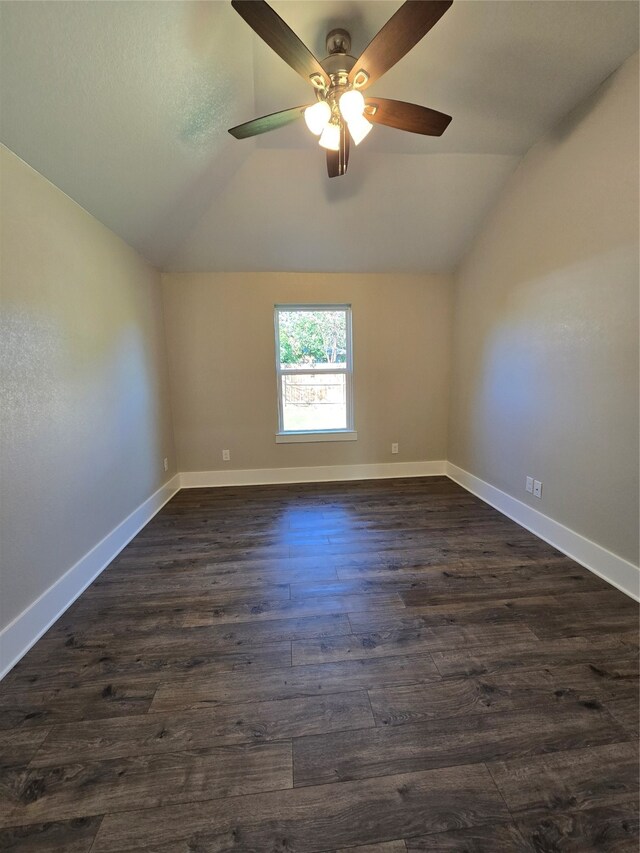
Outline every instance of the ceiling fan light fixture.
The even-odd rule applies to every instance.
[[[266,0],[231,0],[231,5],[258,36],[314,89],[317,103],[286,109],[248,121],[228,130],[237,139],[251,137],[285,126],[304,115],[309,130],[319,138],[319,145],[326,149],[327,174],[330,178],[345,175],[348,164],[351,139],[356,146],[370,133],[372,126],[369,120],[401,130],[428,136],[441,136],[451,121],[451,116],[414,104],[382,98],[365,100],[361,92],[392,68],[430,31],[452,4],[454,0],[406,0],[372,39],[358,59],[350,55],[351,37],[347,30],[335,27],[327,36],[327,55],[321,63],[316,58]]]
[[[324,128],[319,140],[319,145],[329,150],[338,151],[340,148],[340,126],[337,124],[329,123]]]
[[[354,120],[362,116],[365,106],[365,100],[362,94],[358,91],[352,89],[343,93],[339,100],[339,109],[344,119],[349,123]]]
[[[347,121],[350,135],[355,145],[359,145],[362,140],[366,137],[371,130],[373,126],[364,116],[360,115]]]
[[[331,106],[325,101],[320,101],[305,110],[304,115],[305,121],[310,131],[317,136],[321,134],[327,125],[331,117]]]

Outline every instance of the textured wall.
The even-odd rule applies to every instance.
[[[1,402],[0,465],[1,629],[22,611],[175,472],[166,374],[159,275],[135,252],[61,192],[5,148],[0,148],[1,186],[1,268],[2,306],[0,332]],[[163,457],[170,457],[170,473],[163,470]]]
[[[263,468],[385,462],[409,460],[438,460],[446,458],[451,281],[445,276],[260,273],[163,274],[163,289],[178,464],[181,471],[214,470],[224,468]],[[355,425],[358,441],[308,444],[276,444],[277,414],[273,317],[274,303],[352,303],[353,321]],[[221,449],[231,449],[231,463],[222,463]],[[399,442],[400,454],[390,456],[391,442]]]
[[[529,153],[511,180],[457,275],[449,451],[450,461],[525,502],[622,557],[638,562],[638,58],[637,53],[586,102]],[[524,489],[526,474],[543,481],[543,500],[533,499]]]

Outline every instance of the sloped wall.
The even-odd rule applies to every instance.
[[[531,150],[511,179],[457,274],[452,345],[453,358],[448,460],[466,471],[526,503],[628,561],[638,564],[638,57],[637,53],[598,89],[591,98]],[[524,490],[527,474],[544,482],[541,501]]]
[[[168,394],[159,274],[113,233],[3,146],[0,150],[1,190],[1,269],[2,307],[0,331],[0,352],[2,427],[0,439],[0,574],[1,594],[0,629],[5,628],[113,529],[176,472]],[[169,471],[164,471],[163,458],[169,458]]]

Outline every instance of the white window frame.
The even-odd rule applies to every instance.
[[[297,304],[283,303],[274,305],[275,351],[275,358],[278,410],[278,430],[275,437],[277,443],[319,442],[330,441],[347,441],[358,440],[354,426],[353,384],[352,310],[350,304]],[[331,370],[310,368],[298,369],[283,368],[280,363],[280,348],[279,317],[281,311],[293,312],[302,311],[314,312],[321,311],[344,311],[346,319],[346,347],[347,355],[346,366],[337,366]],[[345,375],[346,403],[346,412],[347,426],[343,429],[321,430],[287,431],[283,429],[283,420],[282,377],[286,375],[326,375],[328,372]]]

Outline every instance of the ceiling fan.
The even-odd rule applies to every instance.
[[[437,22],[452,4],[453,0],[407,0],[380,30],[358,59],[350,55],[351,36],[345,29],[333,29],[327,36],[327,57],[320,63],[289,27],[264,0],[232,0],[231,5],[261,38],[314,88],[316,102],[295,107],[257,118],[230,129],[229,133],[238,139],[254,136],[282,127],[304,116],[308,129],[319,137],[319,144],[326,149],[328,177],[344,175],[348,167],[350,140],[358,145],[372,129],[372,122],[424,135],[440,136],[451,121],[450,116],[423,106],[384,98],[363,97],[362,92],[377,80],[415,46]]]

